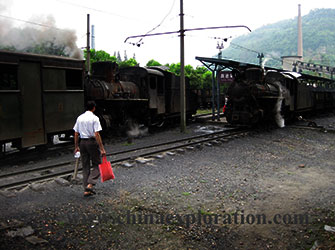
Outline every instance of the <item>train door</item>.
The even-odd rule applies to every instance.
[[[22,139],[22,147],[28,147],[34,145],[38,145],[46,143],[43,120],[43,115],[41,93],[40,63],[30,62],[23,62],[21,61],[19,65],[18,74],[18,80],[21,87],[22,101],[22,128],[23,132]]]
[[[153,109],[157,108],[157,78],[155,76],[151,75],[149,75],[149,106],[152,110]]]
[[[157,102],[158,114],[161,114],[165,113],[166,110],[165,109],[166,104],[165,99],[165,84],[164,77],[162,76],[158,76],[157,79]]]
[[[149,78],[149,90],[150,102],[149,104],[150,108],[154,108],[157,109],[157,114],[164,114],[165,112],[165,97],[164,78],[161,76],[156,76],[150,75]]]

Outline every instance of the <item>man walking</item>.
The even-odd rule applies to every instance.
[[[74,153],[80,151],[81,156],[82,160],[83,174],[83,184],[85,191],[83,196],[89,196],[95,194],[93,187],[97,182],[100,175],[98,166],[101,162],[101,156],[106,154],[99,131],[102,130],[100,122],[98,117],[92,113],[96,110],[96,105],[94,101],[89,101],[87,104],[87,111],[78,117],[74,127],[74,134],[75,148]],[[79,136],[80,138],[80,147],[79,144]],[[91,160],[92,162],[92,171],[91,168]]]

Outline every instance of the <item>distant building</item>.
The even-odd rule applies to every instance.
[[[299,62],[303,60],[302,56],[283,56],[282,59],[282,68],[285,70],[299,72],[299,71],[296,67],[298,60]]]

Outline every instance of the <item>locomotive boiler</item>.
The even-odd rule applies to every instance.
[[[97,62],[92,64],[92,74],[85,80],[85,96],[87,100],[94,100],[97,104],[96,113],[100,120],[103,128],[105,130],[112,127],[116,128],[124,125],[128,123],[133,119],[135,119],[139,122],[144,122],[146,117],[146,111],[148,103],[148,98],[143,97],[140,93],[140,88],[136,83],[128,81],[121,81],[120,77],[118,64],[114,62]]]

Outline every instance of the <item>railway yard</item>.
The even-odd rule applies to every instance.
[[[97,184],[97,195],[84,198],[80,178],[73,182],[69,181],[75,165],[71,147],[53,153],[23,162],[8,160],[0,170],[1,185],[0,198],[1,205],[0,242],[4,249],[202,249],[331,249],[335,248],[334,233],[334,194],[335,188],[334,157],[335,115],[328,115],[312,119],[319,127],[306,127],[306,121],[280,129],[260,129],[256,130],[231,128],[222,123],[195,123],[187,125],[187,133],[181,134],[178,127],[143,135],[130,142],[124,139],[111,139],[104,144],[115,174],[115,180]]]

